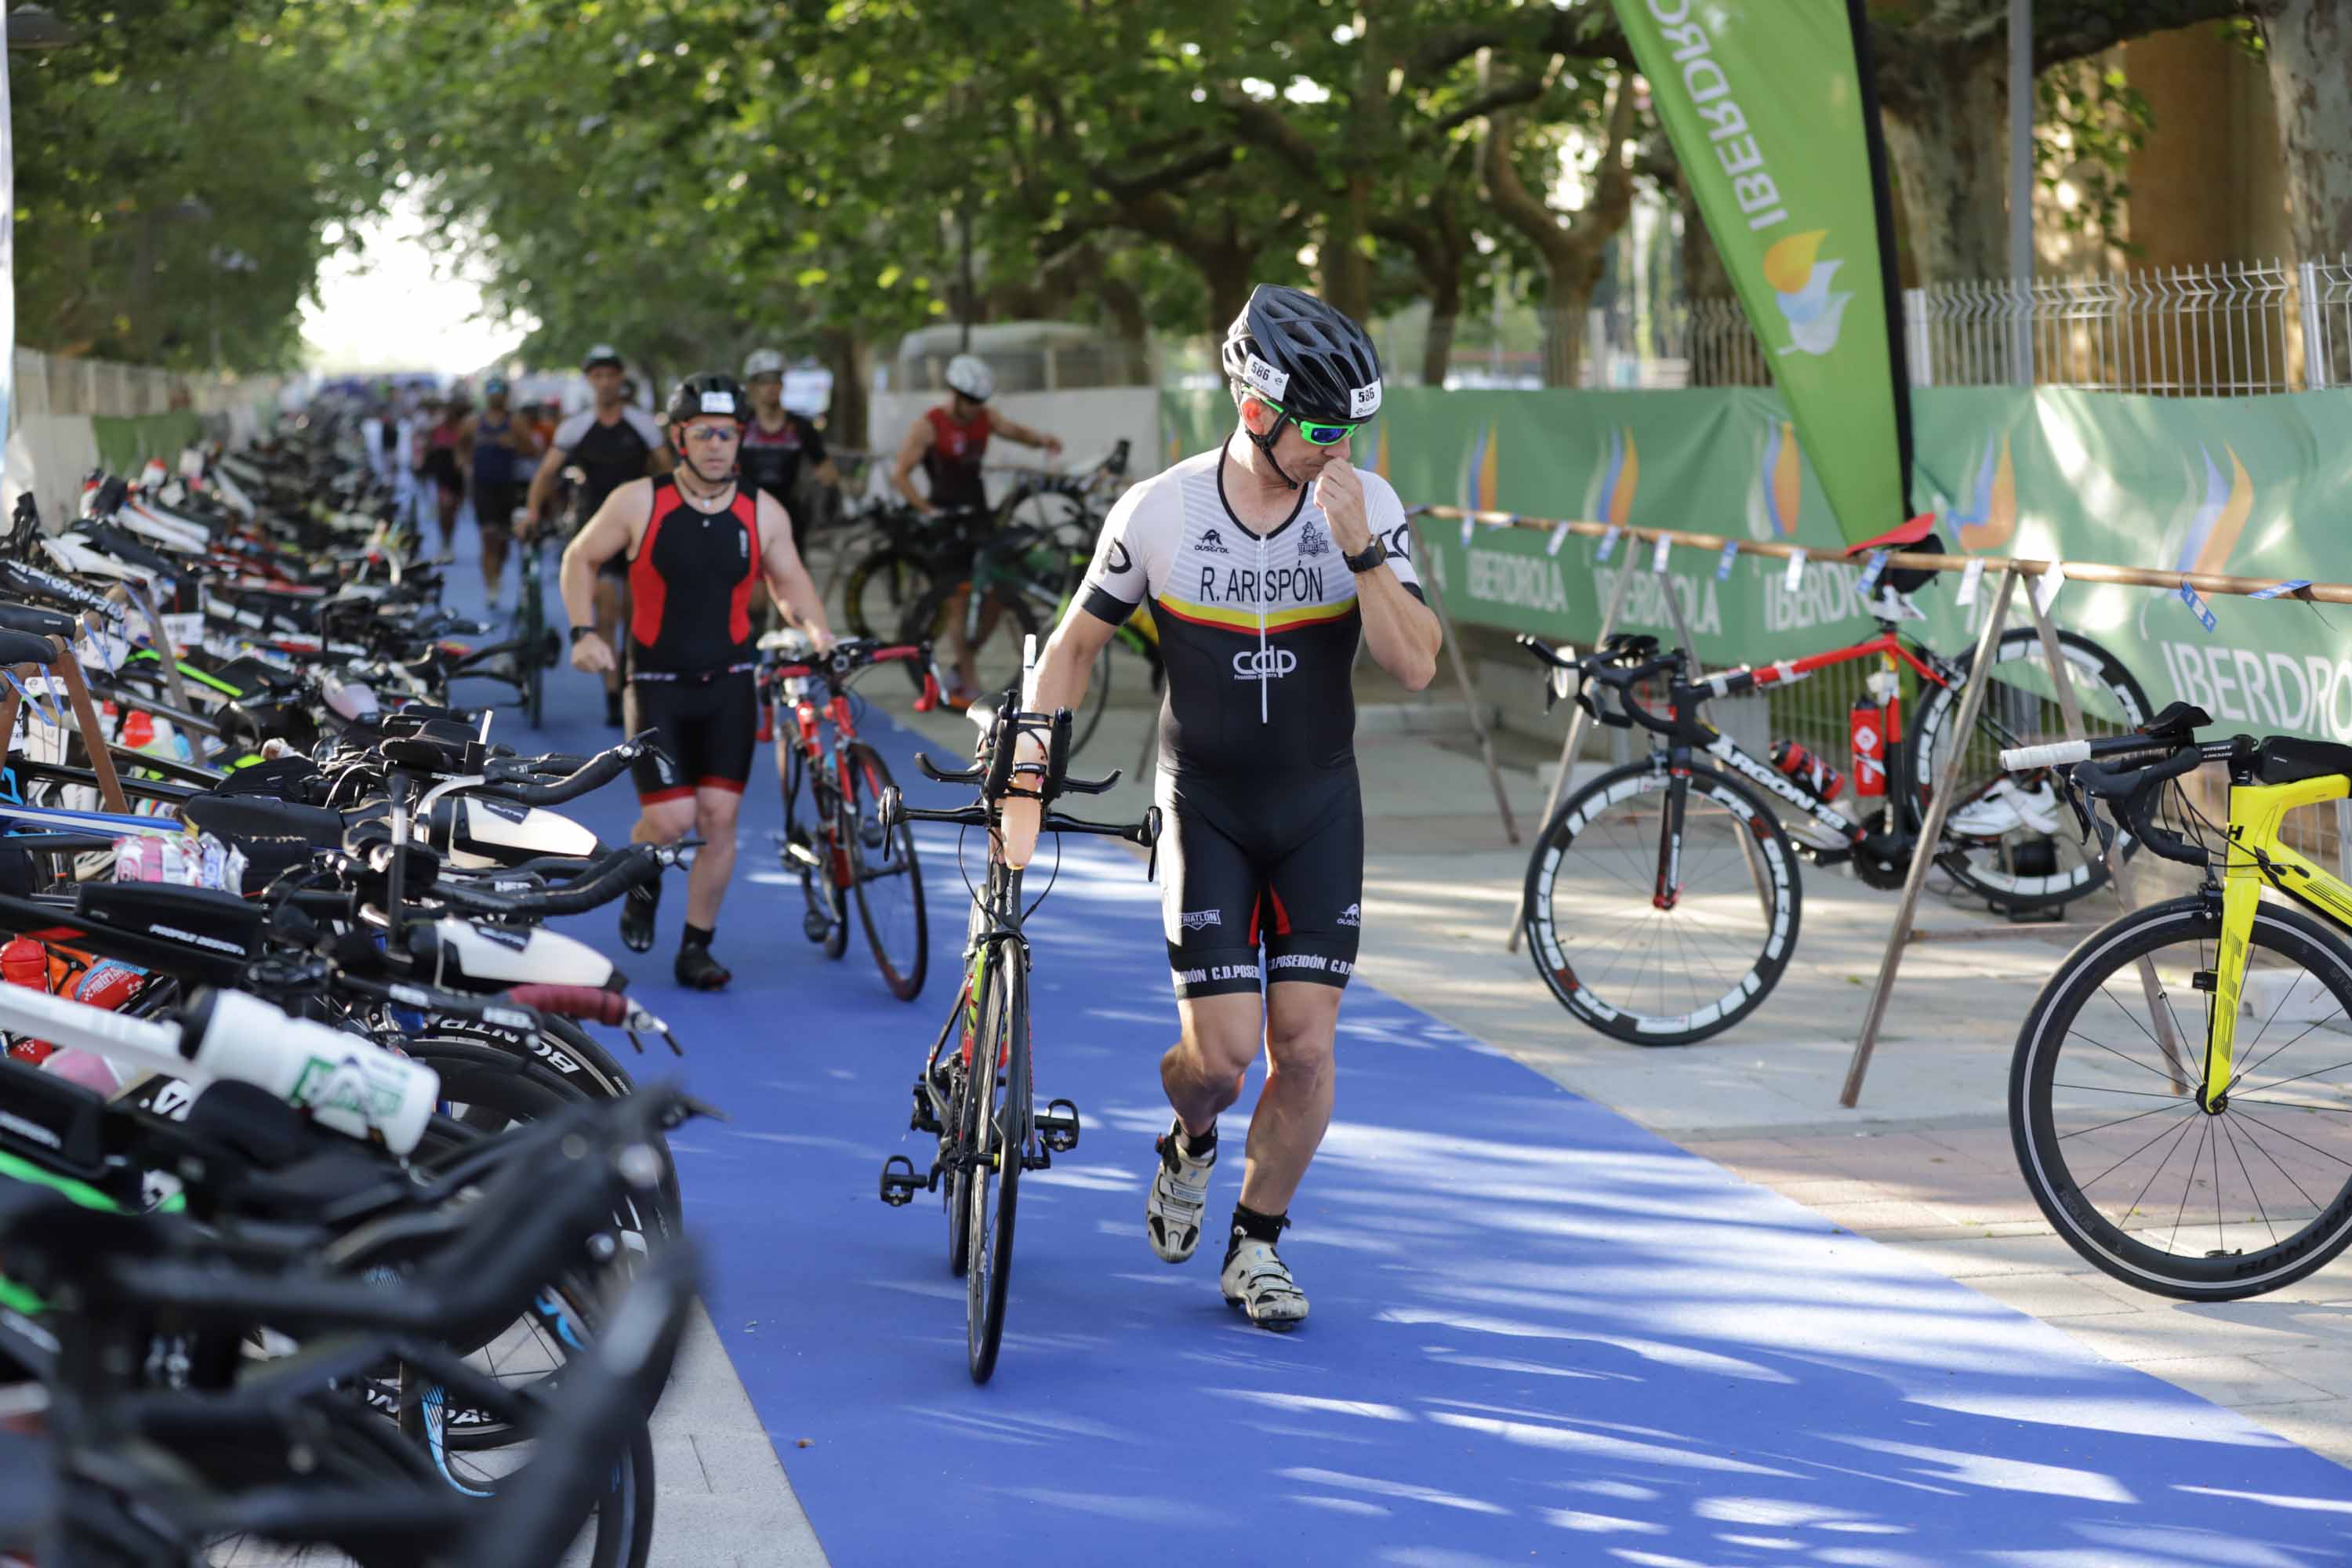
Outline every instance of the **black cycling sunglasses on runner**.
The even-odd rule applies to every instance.
[[[1349,438],[1361,427],[1363,422],[1339,423],[1309,422],[1294,416],[1282,405],[1261,395],[1259,399],[1279,415],[1290,419],[1304,439],[1313,446],[1323,447],[1335,445]]]

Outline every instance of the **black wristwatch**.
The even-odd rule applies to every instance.
[[[595,634],[596,628],[591,624],[590,626],[574,626],[569,628],[569,637],[571,645],[575,646],[585,637]]]
[[[1360,574],[1380,566],[1387,558],[1388,553],[1381,539],[1376,534],[1366,548],[1359,553],[1343,556],[1343,561],[1351,573]]]

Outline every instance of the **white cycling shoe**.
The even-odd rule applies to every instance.
[[[2045,780],[2028,790],[2020,788],[2011,781],[2004,778],[1984,795],[1951,815],[1947,830],[1962,837],[1999,837],[2024,828],[2043,836],[2057,833],[2061,823],[2056,795]]]
[[[1184,1152],[1185,1136],[1180,1121],[1154,1144],[1159,1156],[1147,1200],[1147,1233],[1154,1252],[1161,1260],[1173,1264],[1186,1262],[1197,1249],[1211,1171],[1216,1160],[1213,1146],[1206,1158],[1195,1159]]]
[[[1271,1244],[1256,1240],[1244,1240],[1225,1263],[1221,1278],[1221,1288],[1228,1305],[1244,1310],[1254,1325],[1275,1331],[1288,1331],[1308,1316],[1308,1300]]]

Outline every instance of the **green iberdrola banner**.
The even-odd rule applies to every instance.
[[[1910,437],[1896,316],[1874,96],[1861,62],[1860,0],[1615,0],[1615,8],[1705,218],[1785,398],[1796,433],[1847,542],[1875,538],[1906,519]]]

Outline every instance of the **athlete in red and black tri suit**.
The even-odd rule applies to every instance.
[[[526,539],[535,532],[555,496],[564,468],[576,467],[583,476],[579,496],[579,516],[592,518],[608,496],[630,481],[668,471],[675,458],[654,416],[626,399],[625,368],[616,350],[599,343],[586,354],[582,370],[593,394],[592,406],[560,423],[530,482],[522,532]],[[625,563],[616,558],[607,562],[594,586],[595,628],[609,645],[624,612]],[[620,676],[616,668],[606,677],[607,722],[617,727],[623,720]]]
[[[683,459],[670,475],[632,481],[613,491],[564,552],[561,580],[576,668],[599,673],[614,666],[614,652],[591,624],[597,572],[607,561],[624,560],[631,594],[626,669],[633,730],[654,731],[659,752],[639,760],[635,776],[642,811],[633,841],[668,843],[693,832],[703,841],[689,873],[687,920],[674,972],[680,984],[713,990],[731,978],[709,949],[733,858],[737,812],[754,754],[757,712],[752,602],[762,582],[784,616],[823,648],[832,642],[818,590],[800,561],[785,509],[771,496],[739,487],[734,468],[748,403],[738,383],[713,373],[682,382],[669,406],[668,437]],[[658,886],[631,892],[621,918],[624,941],[635,952],[653,946]]]
[[[841,479],[814,422],[784,406],[782,399],[785,361],[780,351],[762,349],[752,352],[745,361],[744,378],[751,406],[739,457],[739,474],[746,488],[772,495],[791,513],[795,546],[806,552],[810,509],[794,506],[795,493],[803,467],[819,485],[837,486]]]
[[[992,371],[979,355],[962,353],[950,361],[942,376],[951,395],[949,403],[928,410],[914,421],[901,445],[892,477],[893,489],[917,511],[975,542],[991,522],[982,466],[992,437],[995,435],[1045,450],[1050,458],[1063,448],[1058,437],[1034,430],[985,405],[995,389]],[[966,706],[979,696],[974,655],[961,635],[965,588],[950,599],[945,613],[955,678],[947,698],[952,705]],[[984,643],[1000,614],[993,597],[982,608],[978,637]],[[912,478],[919,468],[924,472],[929,494],[916,489]]]

